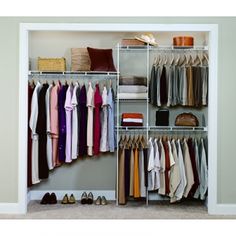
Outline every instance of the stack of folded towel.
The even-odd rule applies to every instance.
[[[143,126],[143,114],[139,113],[124,113],[122,114],[122,118],[121,125],[124,126]]]
[[[147,79],[146,77],[142,77],[134,76],[132,77],[121,77],[119,80],[119,87],[118,98],[121,99],[146,99],[147,97]]]

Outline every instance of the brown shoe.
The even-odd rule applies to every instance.
[[[61,200],[61,204],[68,204],[69,202],[68,195],[66,193],[65,196],[64,195],[62,202]]]
[[[84,191],[81,197],[81,204],[87,204],[88,199],[86,191],[85,193]]]
[[[68,202],[70,204],[75,204],[76,202],[75,198],[73,194],[71,194]]]

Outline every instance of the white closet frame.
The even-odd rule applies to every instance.
[[[27,148],[28,112],[28,82],[29,48],[29,33],[32,31],[60,31],[64,32],[68,31],[89,32],[171,32],[204,32],[209,33],[209,81],[208,116],[208,163],[209,167],[208,192],[208,214],[220,214],[221,212],[219,205],[217,202],[217,150],[218,144],[217,133],[218,129],[217,125],[218,103],[218,80],[217,76],[218,36],[218,25],[214,24],[80,24],[70,23],[66,24],[58,23],[20,23],[20,61],[19,68],[20,72],[19,79],[19,114],[18,159],[18,206],[15,213],[27,213],[28,196],[27,189]]]

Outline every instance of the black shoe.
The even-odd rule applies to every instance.
[[[85,193],[84,191],[81,197],[81,204],[87,204],[88,199],[86,191]]]
[[[49,204],[50,200],[50,195],[48,191],[43,197],[40,203],[41,204]]]
[[[93,204],[93,195],[91,191],[88,195],[87,205],[88,204]]]
[[[51,193],[50,197],[49,204],[57,204],[57,198],[55,194],[56,193]]]

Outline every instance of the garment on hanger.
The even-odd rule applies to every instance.
[[[55,167],[53,165],[52,148],[51,129],[51,116],[50,109],[51,99],[50,101],[51,95],[51,91],[54,85],[50,84],[47,90],[45,98],[46,106],[46,114],[47,130],[47,159],[48,169],[51,170]]]
[[[47,90],[49,86],[48,84],[43,84],[38,96],[38,116],[36,128],[36,131],[38,135],[38,157],[39,175],[39,179],[47,179],[49,175],[49,170],[47,160],[47,132],[46,103],[45,99]]]
[[[112,87],[110,87],[108,93],[107,101],[108,107],[108,142],[109,150],[110,152],[114,152],[116,143],[115,138],[116,137],[114,127],[115,118],[114,116],[115,112],[114,107],[114,92]]]
[[[74,88],[73,87],[73,92],[71,101],[72,109],[72,144],[71,150],[72,154],[71,155],[73,160],[77,159],[78,155],[78,133],[79,135],[78,128],[78,113],[77,108],[78,110],[77,90],[79,89],[79,85],[76,81]]]
[[[32,186],[32,167],[31,169],[32,163],[32,132],[29,125],[28,126],[28,145],[27,162],[27,186],[30,187]],[[28,84],[28,123],[30,120],[31,108],[32,98],[35,87],[35,85],[33,84]]]
[[[73,111],[72,101],[73,89],[74,89],[72,84],[68,86],[66,94],[65,106],[66,116],[66,157],[65,162],[67,163],[71,163],[72,161],[72,128],[73,130],[72,123],[72,109]]]
[[[91,82],[89,82],[87,94],[87,105],[88,109],[87,122],[87,146],[88,150],[87,152],[89,156],[92,156],[93,154],[93,122],[94,104],[94,90],[93,90]]]
[[[31,130],[32,136],[32,167],[31,165],[32,171],[32,184],[36,184],[40,182],[39,175],[39,169],[38,162],[39,158],[38,153],[38,135],[36,131],[37,122],[38,118],[38,96],[40,91],[42,87],[41,83],[37,82],[37,83],[33,92],[31,104],[31,114],[29,124]]]
[[[101,122],[100,117],[102,102],[102,97],[100,93],[99,85],[97,82],[94,95],[94,117],[93,140],[93,146],[94,144],[93,151],[94,155],[99,155],[100,151],[100,147],[101,133]]]
[[[60,90],[61,86],[60,82],[58,81],[53,87],[51,91],[51,95],[50,99],[51,103],[50,105],[51,123],[50,121],[51,127],[52,146],[53,164],[53,166],[56,167],[60,166],[61,164],[59,160],[58,145],[59,135],[59,131],[58,106],[58,94]]]
[[[58,119],[59,125],[59,142],[58,146],[59,152],[59,161],[62,163],[64,163],[66,159],[66,152],[65,154],[66,146],[66,113],[64,105],[65,105],[66,95],[68,87],[67,83],[66,85],[61,85],[58,95],[58,115],[59,121]]]
[[[87,100],[86,89],[85,85],[83,85],[80,92],[79,98],[80,116],[80,125],[79,142],[79,156],[81,156],[81,157],[87,154],[87,129],[84,127],[87,127],[87,106],[86,108]]]
[[[76,94],[77,104],[76,108],[77,110],[77,158],[79,155],[79,147],[80,137],[79,139],[80,131],[80,122],[81,116],[79,102],[80,95],[80,91],[81,89],[79,83],[78,86],[76,90]]]
[[[107,99],[108,97],[107,90],[106,86],[103,87],[102,98],[102,103],[101,120],[101,135],[100,146],[100,150],[101,152],[105,152],[109,151],[108,136],[108,103]]]

